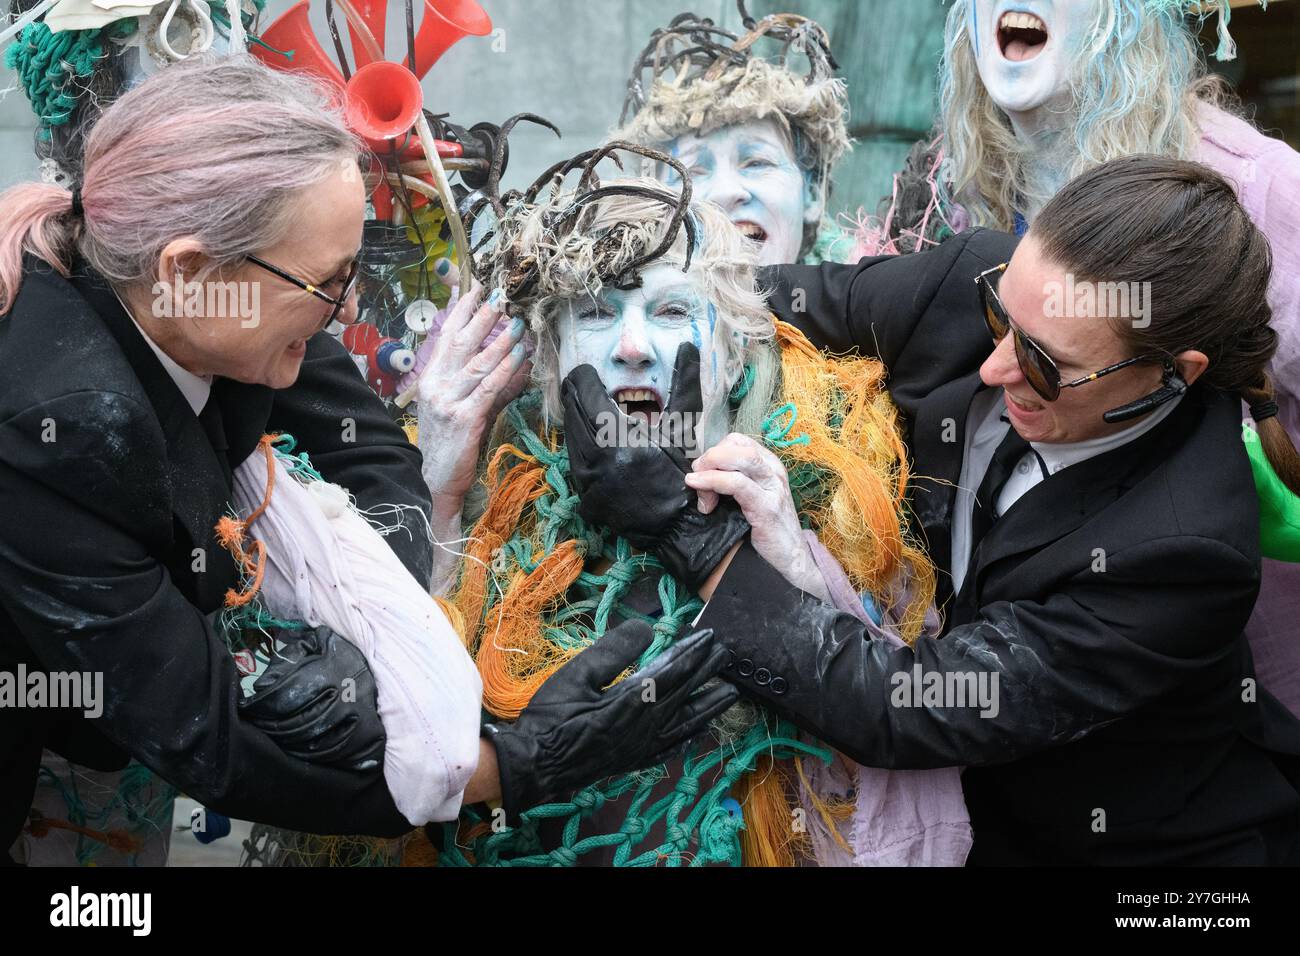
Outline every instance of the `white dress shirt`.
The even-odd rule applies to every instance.
[[[1005,400],[1002,387],[981,389],[972,401],[968,414],[963,462],[955,499],[951,535],[953,592],[960,592],[971,555],[971,526],[976,492],[990,464],[995,451],[1011,426],[1005,419]],[[1002,516],[1027,492],[1043,480],[1070,466],[1128,443],[1153,428],[1182,401],[1180,397],[1161,406],[1129,427],[1110,435],[1073,443],[1030,443],[1030,448],[1016,465],[998,496],[994,513]]]
[[[149,346],[158,358],[163,367],[198,417],[208,400],[211,389],[212,376],[199,376],[185,369],[163,351],[127,311],[128,316]]]

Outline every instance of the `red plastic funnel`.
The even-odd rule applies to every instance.
[[[492,25],[490,17],[475,0],[425,0],[423,18],[415,39],[415,64],[410,65],[412,72],[421,79],[450,47],[466,35],[483,36],[491,33]]]

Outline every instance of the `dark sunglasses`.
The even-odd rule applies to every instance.
[[[1154,361],[1157,357],[1146,355],[1131,358],[1096,371],[1071,382],[1062,381],[1058,366],[1044,349],[1015,324],[989,277],[994,273],[1002,274],[1009,264],[1002,263],[979,274],[975,280],[978,287],[986,326],[995,343],[1000,343],[1009,330],[1014,337],[1015,351],[1019,367],[1026,380],[1038,395],[1048,402],[1055,401],[1063,388],[1077,387],[1132,365]]]
[[[333,307],[320,327],[322,329],[327,328],[338,316],[354,290],[358,277],[360,257],[354,258],[344,279],[341,293],[337,298],[329,296],[318,287],[299,278],[251,254],[244,257],[250,262],[320,299]]]

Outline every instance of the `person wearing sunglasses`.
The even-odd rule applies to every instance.
[[[720,562],[700,592],[708,601],[697,626],[712,627],[732,656],[723,678],[862,764],[891,770],[959,766],[973,831],[972,864],[1267,864],[1300,862],[1300,722],[1257,683],[1243,630],[1261,583],[1259,512],[1241,431],[1242,400],[1249,407],[1263,454],[1292,492],[1300,489],[1300,457],[1277,420],[1267,365],[1277,345],[1265,296],[1271,266],[1268,246],[1225,180],[1207,166],[1140,155],[1107,163],[1069,183],[1045,206],[1024,239],[984,229],[962,234],[928,251],[838,265],[773,267],[761,275],[774,311],[832,352],[858,350],[882,359],[904,427],[914,477],[908,498],[913,533],[923,537],[938,569],[942,631],[901,647],[872,636],[861,621],[804,592],[778,572],[779,561],[745,541]],[[710,451],[696,460],[687,485],[698,493],[752,499],[756,457]],[[1108,295],[1061,310],[1060,290],[1115,282],[1142,298],[1116,309]],[[643,483],[632,490],[649,501],[668,494]],[[997,687],[992,704],[973,692],[975,685]]]

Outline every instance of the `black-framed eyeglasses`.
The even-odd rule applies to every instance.
[[[1055,401],[1063,388],[1077,387],[1129,366],[1158,360],[1160,356],[1144,355],[1130,358],[1106,367],[1070,382],[1063,382],[1058,367],[1049,354],[1014,322],[989,278],[992,274],[1004,272],[1009,264],[1004,262],[979,274],[975,279],[980,295],[984,320],[994,343],[1000,343],[1009,331],[1013,334],[1017,362],[1026,380],[1038,395],[1048,402]]]
[[[358,279],[360,257],[354,258],[343,281],[342,290],[337,298],[328,295],[317,286],[307,282],[254,255],[249,254],[245,257],[248,261],[307,292],[333,307],[320,328],[325,329],[337,318],[353,291]]]

